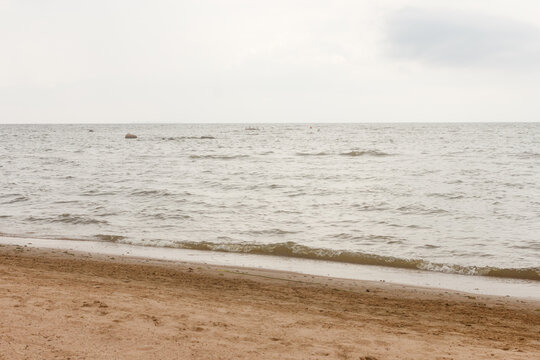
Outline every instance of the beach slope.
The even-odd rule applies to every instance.
[[[279,272],[184,263],[173,263],[127,258],[114,258],[97,255],[2,245],[0,252],[0,359],[96,359],[101,358],[124,359],[144,358],[169,359],[390,359],[531,359],[540,356],[540,301],[480,296],[435,289],[418,288],[382,283],[345,280]]]

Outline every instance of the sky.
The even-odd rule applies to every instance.
[[[0,123],[177,123],[347,122],[538,122],[540,116],[540,2],[527,0],[437,0],[335,0],[331,1],[163,0],[0,0]]]

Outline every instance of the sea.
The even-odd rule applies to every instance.
[[[186,249],[206,253],[251,254],[291,259],[378,266],[397,269],[540,281],[540,123],[463,123],[441,124],[397,123],[395,124],[150,124],[0,125],[0,236],[124,244],[162,249]],[[125,139],[127,133],[135,134],[137,139]]]

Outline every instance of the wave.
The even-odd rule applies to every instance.
[[[503,268],[488,266],[468,266],[464,265],[436,263],[421,259],[407,259],[353,251],[328,249],[324,248],[314,248],[292,242],[286,242],[266,244],[246,243],[233,242],[234,240],[228,237],[219,237],[218,239],[225,242],[218,243],[205,241],[201,242],[186,241],[182,242],[166,242],[158,241],[146,242],[143,246],[174,248],[205,251],[262,255],[317,260],[364,265],[368,265],[455,274],[540,281],[540,267],[518,268]],[[118,235],[98,234],[93,236],[93,240],[108,242],[121,243],[141,246],[141,242],[129,240],[124,236]],[[80,239],[60,237],[39,236],[43,239],[72,240],[86,241],[89,239]],[[26,236],[0,232],[0,236],[29,238]]]
[[[98,234],[94,236],[94,238],[100,241],[109,242],[117,242],[126,238],[125,236],[117,235]]]
[[[78,203],[81,201],[77,200],[59,200],[52,202],[55,204],[73,204]]]
[[[191,219],[192,217],[188,215],[184,215],[175,213],[171,214],[159,213],[153,213],[155,214],[147,215],[155,219],[162,220],[184,220]]]
[[[0,204],[15,204],[13,203],[28,201],[29,199],[28,197],[24,196],[19,196],[15,198],[8,201],[3,202]]]
[[[417,204],[412,204],[408,205],[405,205],[398,208],[397,207],[397,211],[408,214],[421,214],[425,215],[444,214],[448,214],[449,212],[450,211],[444,209],[438,208],[430,208],[423,206],[425,205]]]
[[[105,196],[116,195],[116,193],[115,192],[107,191],[92,190],[88,190],[80,194],[80,195],[85,196]]]
[[[299,156],[327,156],[332,154],[325,152],[311,153],[301,152],[297,152],[296,155]]]
[[[393,242],[400,242],[400,240],[398,240],[393,236],[378,235],[374,235],[356,236],[349,233],[337,233],[339,234],[330,235],[332,238],[348,240],[352,240],[356,242],[360,241],[377,242],[385,241],[386,243]]]
[[[388,203],[384,202],[378,202],[380,203],[372,204],[353,204],[352,207],[356,209],[358,211],[384,211],[388,209]]]
[[[428,193],[427,196],[431,197],[435,197],[447,199],[451,200],[462,199],[466,197],[463,194],[459,193]]]
[[[242,158],[246,158],[250,156],[248,155],[190,155],[191,160],[192,159],[209,159],[228,160]]]
[[[364,151],[357,150],[356,150],[344,153],[340,153],[340,155],[345,156],[378,156],[376,157],[383,156],[391,156],[392,154],[387,153],[377,150],[362,150]]]
[[[345,156],[354,156],[352,157],[361,156],[391,156],[392,154],[387,153],[377,150],[353,150],[349,152],[338,153],[340,154],[338,155]],[[297,152],[296,155],[299,156],[327,156],[332,155],[334,154],[327,152],[323,151],[321,152],[312,152],[314,153],[306,152]]]
[[[254,235],[278,235],[295,234],[299,232],[297,231],[291,231],[274,228],[275,229],[260,230],[256,230],[246,231],[245,234]]]
[[[100,220],[85,216],[74,215],[72,214],[65,213],[54,217],[39,217],[31,216],[26,218],[25,221],[33,222],[37,222],[48,223],[48,222],[55,223],[64,223],[78,225],[103,224],[107,224],[108,222],[104,220]]]
[[[217,139],[213,136],[207,135],[203,136],[189,136],[171,137],[162,137],[161,140],[165,140],[170,141],[178,140],[195,139],[204,140]]]
[[[130,193],[130,195],[137,196],[145,196],[160,197],[169,196],[173,195],[173,194],[165,190],[136,190]]]
[[[528,151],[527,151],[517,154],[514,155],[515,157],[525,159],[536,159],[540,158],[540,153],[536,152]]]
[[[287,242],[267,244],[243,243],[187,242],[168,243],[167,247],[195,250],[264,255],[294,258],[299,258],[365,265],[371,265],[416,270],[420,270],[467,275],[472,275],[540,281],[540,267],[522,268],[501,268],[485,266],[466,266],[454,264],[439,264],[420,259],[407,259],[353,251],[318,248],[313,248],[292,242]]]

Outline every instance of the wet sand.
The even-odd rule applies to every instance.
[[[419,288],[376,282],[337,279],[281,272],[108,256],[2,245],[0,251],[0,359],[131,359],[135,358],[182,359],[391,359],[531,359],[540,357],[540,301],[505,297],[489,297],[429,288]]]

